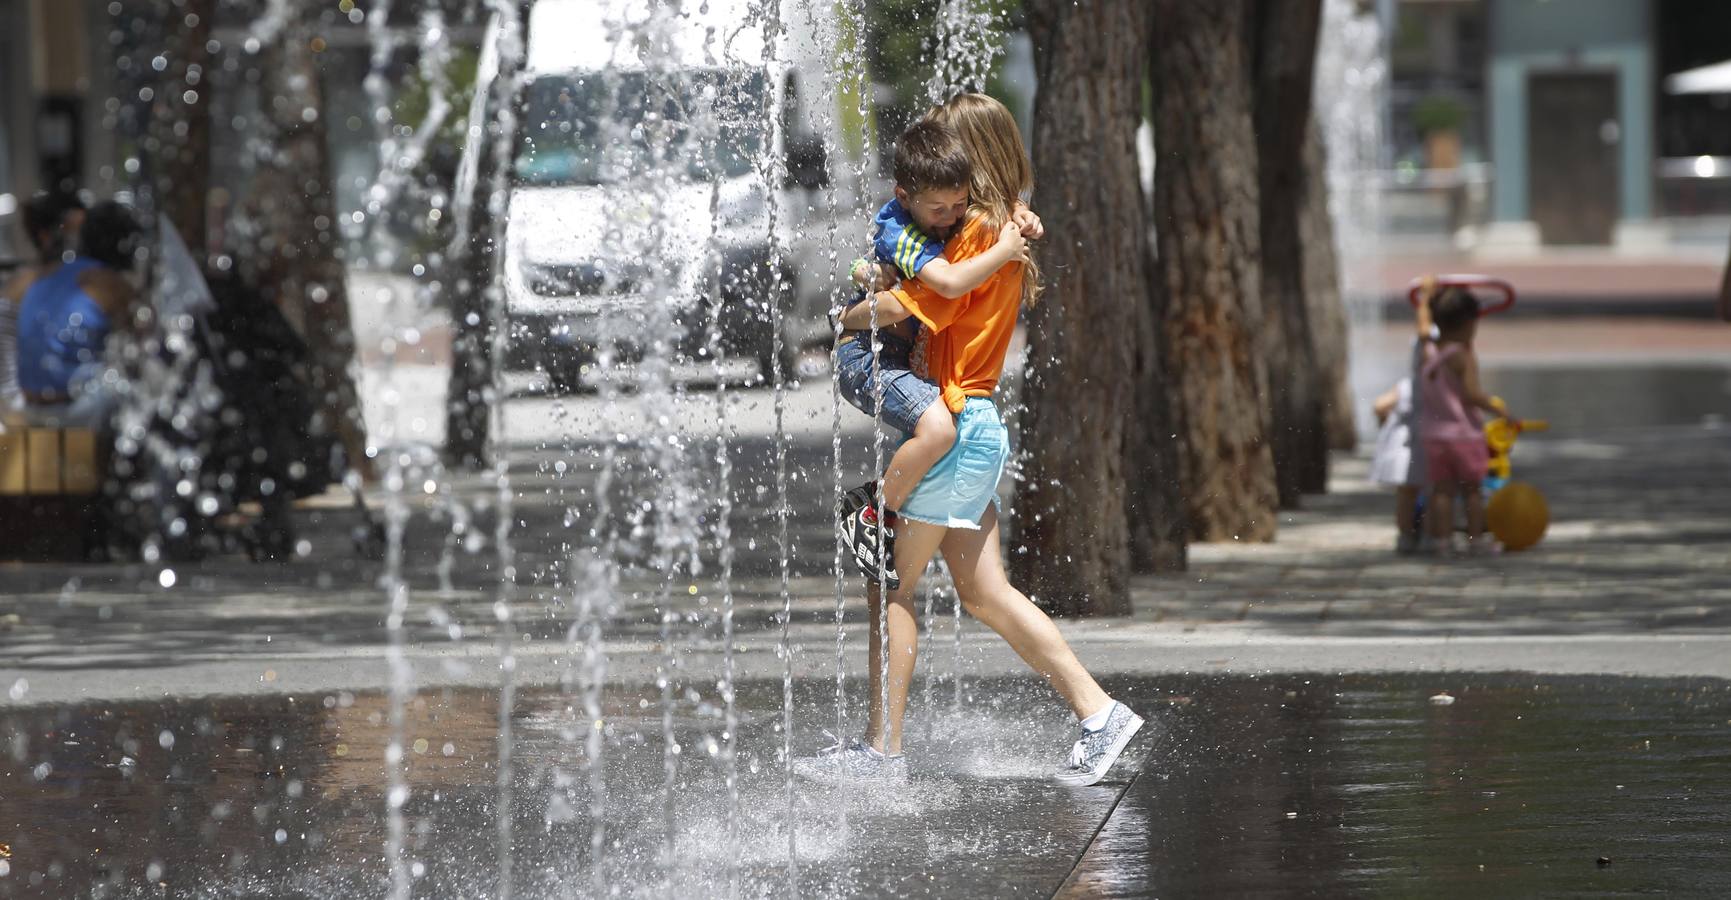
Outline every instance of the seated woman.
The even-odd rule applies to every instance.
[[[24,404],[22,390],[18,383],[17,348],[17,325],[18,309],[25,292],[35,280],[51,272],[61,264],[63,254],[77,234],[84,217],[84,206],[74,193],[42,191],[36,194],[23,206],[21,218],[24,232],[34,252],[34,258],[9,275],[0,291],[0,416],[22,409]]]
[[[115,325],[127,322],[134,293],[124,274],[130,271],[141,231],[131,209],[111,201],[91,207],[80,230],[76,256],[34,281],[24,294],[18,313],[18,377],[31,419],[72,427],[104,427],[113,409],[115,393],[103,386],[105,341]]]

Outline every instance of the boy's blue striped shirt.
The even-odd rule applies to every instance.
[[[943,254],[943,242],[931,238],[919,229],[906,209],[893,198],[880,209],[875,218],[874,253],[880,261],[892,264],[907,278],[916,277],[922,266]]]

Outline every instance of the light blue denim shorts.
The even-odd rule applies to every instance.
[[[996,488],[1009,457],[1008,435],[994,403],[990,398],[970,397],[956,420],[957,439],[953,447],[928,471],[897,515],[917,521],[952,528],[976,530],[987,506],[996,502]]]

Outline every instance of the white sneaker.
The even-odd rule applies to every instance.
[[[795,775],[808,780],[831,784],[857,780],[881,780],[906,781],[907,774],[904,755],[885,756],[856,738],[845,741],[838,739],[835,744],[820,751],[815,755],[794,760],[792,767]]]
[[[1504,546],[1494,538],[1487,534],[1468,540],[1467,549],[1467,555],[1478,557],[1501,555],[1505,550]]]
[[[1125,747],[1143,725],[1145,721],[1120,702],[1114,701],[1105,726],[1093,731],[1083,729],[1065,762],[1059,766],[1054,776],[1057,781],[1067,785],[1084,786],[1096,784],[1106,775]]]
[[[1424,535],[1420,540],[1416,551],[1419,555],[1430,556],[1446,559],[1455,556],[1455,550],[1452,536],[1448,538],[1440,540],[1430,535]]]

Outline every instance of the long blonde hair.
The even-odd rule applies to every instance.
[[[1034,183],[1032,165],[1013,115],[1001,102],[987,95],[976,93],[962,93],[933,109],[927,115],[954,129],[966,147],[972,163],[969,220],[980,219],[995,233],[1009,220],[1016,202],[1031,195]],[[1031,259],[1023,267],[1022,302],[1032,306],[1043,291],[1038,264]]]

